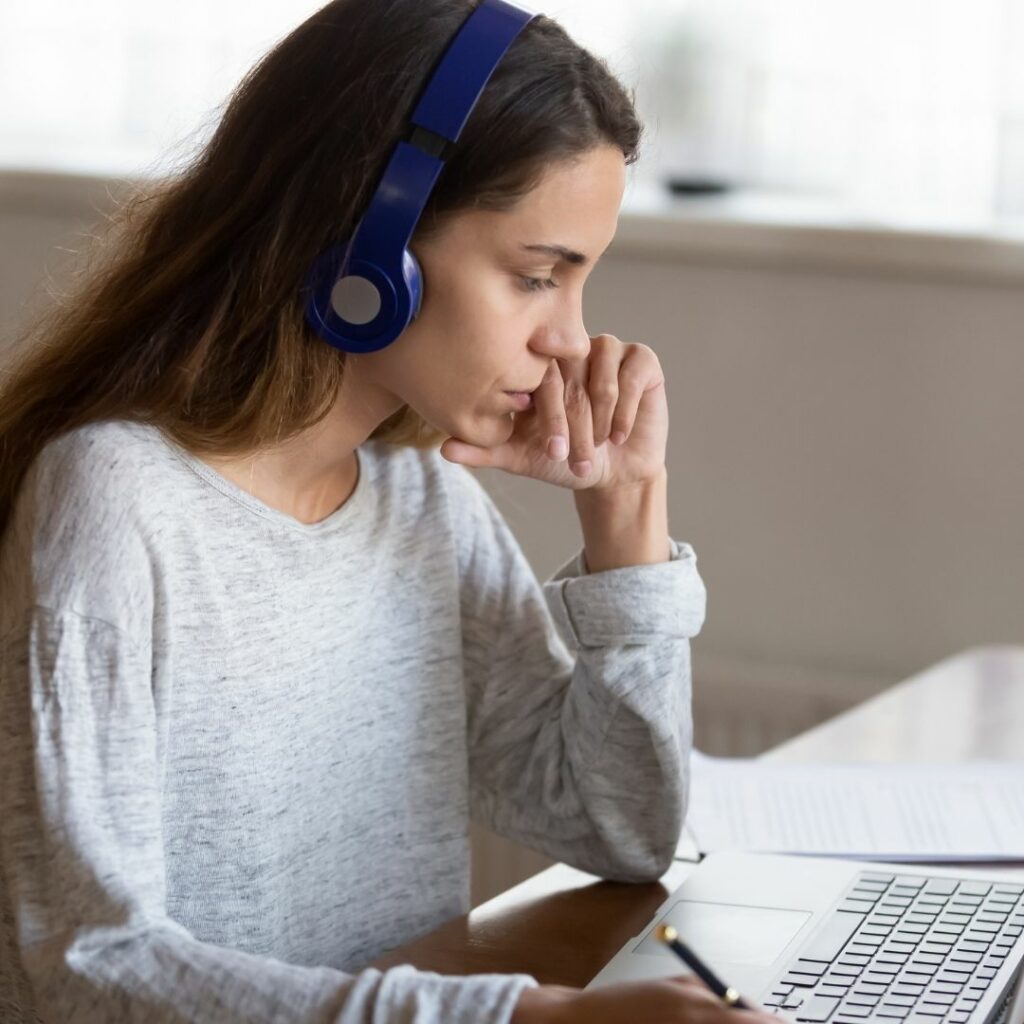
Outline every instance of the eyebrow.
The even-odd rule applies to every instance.
[[[529,251],[542,253],[575,265],[585,265],[589,260],[584,254],[561,245],[553,244],[523,244],[522,248]]]

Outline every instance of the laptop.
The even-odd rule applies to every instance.
[[[725,852],[707,855],[660,908],[644,932],[630,940],[587,987],[688,973],[683,963],[654,936],[657,926],[668,923],[721,980],[747,999],[800,1024],[1004,1024],[1023,1024],[1007,1019],[1024,953],[1024,875],[832,859]]]

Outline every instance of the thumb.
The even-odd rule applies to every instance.
[[[464,442],[454,438],[449,438],[441,445],[440,453],[446,460],[454,463],[476,468],[489,468],[501,466],[500,448],[484,448]]]

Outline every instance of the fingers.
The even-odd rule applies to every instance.
[[[589,474],[593,464],[594,452],[594,428],[591,401],[585,377],[578,375],[566,376],[563,372],[565,378],[564,393],[564,405],[569,428],[569,467],[576,476],[583,478]]]
[[[539,388],[534,393],[534,402],[540,426],[540,436],[548,457],[555,461],[568,460],[570,468],[576,476],[584,477],[591,471],[593,456],[593,430],[589,399],[582,375],[586,368],[576,367],[564,369],[553,359]],[[574,374],[567,378],[564,373]]]
[[[686,989],[688,999],[699,1003],[703,1009],[713,1012],[716,1019],[734,1024],[752,1024],[756,1021],[769,1022],[779,1024],[780,1019],[787,1019],[770,1015],[759,1006],[753,1005],[746,1008],[729,1007],[701,981],[692,975],[671,977],[670,981]]]
[[[612,430],[612,420],[619,398],[619,370],[621,358],[621,342],[609,335],[601,335],[592,339],[587,387],[592,408],[593,438],[595,444],[600,445],[610,437]]]
[[[651,349],[643,345],[633,344],[626,347],[627,351],[618,368],[618,398],[611,420],[609,437],[613,444],[620,444],[631,434],[642,398],[645,391],[663,381],[659,362]]]
[[[643,344],[625,344],[610,334],[592,337],[590,354],[586,360],[551,360],[540,386],[534,393],[534,403],[538,419],[540,440],[547,456],[554,461],[568,460],[569,467],[577,477],[585,478],[592,469],[596,446],[610,440],[614,444],[621,445],[632,433],[645,392],[664,381],[659,361],[651,349]]]
[[[569,430],[564,403],[564,382],[557,362],[552,359],[541,383],[533,395],[540,436],[546,454],[554,461],[563,461],[569,455]]]

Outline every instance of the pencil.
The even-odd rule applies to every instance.
[[[704,962],[687,946],[681,941],[675,928],[669,925],[660,925],[656,930],[656,937],[671,948],[676,955],[699,977],[718,998],[731,1007],[742,1009],[751,1009],[751,1005],[744,1001],[736,990],[723,984]]]

